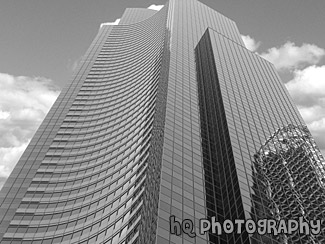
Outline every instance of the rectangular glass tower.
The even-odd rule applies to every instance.
[[[211,232],[199,234],[200,219],[215,217],[221,223],[226,220],[297,219],[301,217],[306,221],[325,218],[325,183],[324,160],[299,113],[271,63],[246,49],[234,22],[196,0],[170,0],[161,10],[127,9],[118,25],[103,24],[84,57],[78,70],[56,101],[0,192],[0,242],[4,244],[31,243],[138,243],[197,243],[325,243],[325,229],[323,225],[318,234],[284,233],[277,235],[242,232],[217,235]],[[170,215],[180,222],[186,219],[193,221],[195,238],[186,234],[176,235],[170,232]]]

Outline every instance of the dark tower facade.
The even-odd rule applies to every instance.
[[[301,216],[305,221],[316,220],[324,220],[325,180],[324,159],[314,141],[277,74],[272,64],[209,27],[195,48],[197,71],[197,77],[199,96],[203,163],[205,171],[205,178],[207,213],[208,217],[217,216],[220,221],[227,219],[252,219],[256,222],[261,219],[282,220],[298,220]],[[249,236],[250,243],[324,243],[324,225],[321,225],[321,232],[317,235],[311,235],[295,232],[290,235],[282,233],[275,235],[264,234],[260,236],[256,233]],[[209,235],[217,243],[246,243],[247,232],[240,235],[228,235],[224,238],[219,236]]]
[[[246,49],[235,23],[212,9],[195,0],[171,0],[159,11],[144,9],[127,9],[118,25],[102,25],[73,78],[63,90],[25,151],[0,193],[0,240],[2,244],[53,243],[106,243],[110,244],[147,243],[325,243],[325,227],[318,235],[282,234],[277,236],[242,233],[216,235],[211,232],[191,238],[185,234],[178,236],[170,233],[169,217],[173,215],[179,220],[192,219],[197,234],[200,219],[216,217],[218,221],[241,219],[284,218],[325,219],[325,181],[324,160],[272,64]]]

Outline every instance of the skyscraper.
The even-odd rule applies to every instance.
[[[301,217],[305,220],[325,219],[325,183],[324,160],[272,64],[246,49],[234,22],[196,0],[171,0],[159,11],[144,9],[126,9],[118,25],[103,24],[72,79],[63,90],[25,151],[0,193],[0,239],[2,244],[25,243],[204,243],[325,243],[325,229],[323,225],[319,234],[283,233],[277,235],[242,232],[216,234],[211,231],[204,234],[199,234],[200,219],[216,217],[221,223],[226,220],[295,219]],[[186,218],[194,223],[195,236],[173,234],[169,224],[171,215],[180,222]]]

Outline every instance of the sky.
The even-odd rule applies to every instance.
[[[121,17],[125,8],[130,7],[137,7],[146,8],[154,4],[158,5],[165,4],[165,0],[91,0],[2,0],[0,4],[0,189],[59,93],[72,76],[86,50],[95,36],[102,22],[112,22]],[[200,1],[235,21],[241,33],[247,48],[270,61],[274,64],[300,111],[323,154],[325,155],[325,34],[324,30],[325,20],[325,0],[202,0]]]

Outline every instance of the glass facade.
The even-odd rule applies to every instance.
[[[324,219],[324,203],[325,191],[324,184],[325,174],[324,159],[316,145],[302,119],[283,85],[278,77],[272,64],[209,27],[196,47],[197,69],[201,118],[201,130],[203,159],[206,183],[207,217],[217,216],[220,221],[227,219],[251,219],[256,222],[261,219],[280,220],[298,220],[300,216],[306,221]],[[210,234],[210,240],[215,240],[215,243],[323,243],[325,239],[324,225],[319,232],[314,235],[295,232],[290,234],[280,233],[276,235],[264,235],[241,233],[241,235],[229,234],[223,237]]]
[[[252,234],[246,232],[217,235],[210,232],[199,234],[200,219],[216,217],[218,221],[241,219],[273,219],[302,217],[306,220],[325,219],[325,181],[324,160],[272,64],[246,49],[234,22],[196,0],[171,0],[159,11],[144,9],[126,9],[118,25],[102,25],[73,78],[63,90],[0,192],[0,240],[2,244],[53,243],[138,243],[184,243],[325,243],[325,227],[317,235],[281,234],[277,236]],[[170,215],[179,220],[189,219],[193,221],[196,237],[171,234],[169,222]]]
[[[137,238],[143,200],[144,185],[146,173],[152,127],[155,111],[156,97],[163,59],[167,8],[158,11],[130,9],[126,11],[126,19],[121,19],[121,24],[116,26],[102,25],[97,36],[84,57],[81,65],[70,86],[64,89],[1,191],[1,230],[0,239],[3,243],[130,243]],[[13,192],[16,188],[18,193]]]

